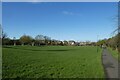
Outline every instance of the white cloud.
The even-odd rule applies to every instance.
[[[45,2],[42,0],[31,0],[31,2],[36,2],[34,3],[39,2]]]
[[[71,12],[65,11],[61,12],[66,15],[73,15],[73,13]]]
[[[72,15],[81,16],[81,14],[79,13],[71,12],[67,11],[63,11],[62,14],[68,15]]]

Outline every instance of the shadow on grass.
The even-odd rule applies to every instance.
[[[30,50],[33,51],[69,51],[71,50],[66,50],[60,49],[62,50],[58,49],[60,50]]]
[[[1,46],[4,48],[12,48],[14,47],[8,46]]]
[[[21,48],[23,49],[14,47],[8,46],[4,46],[4,48],[8,48],[15,49],[23,50],[34,51],[52,51],[50,52],[54,51],[52,52],[56,51],[60,52],[65,51],[70,51],[75,49],[56,49],[52,50],[54,49],[50,50],[39,50],[31,49],[27,49]]]

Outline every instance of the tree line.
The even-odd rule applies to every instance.
[[[88,46],[93,45],[94,46],[97,44],[95,42],[85,41],[87,42],[83,42],[79,43],[81,42],[76,42],[73,40],[68,40],[70,41],[65,40],[63,41],[52,39],[50,38],[52,37],[41,35],[36,35],[34,38],[29,35],[24,35],[26,34],[22,35],[19,39],[16,39],[14,36],[13,39],[9,39],[11,38],[7,37],[7,34],[3,32],[2,33],[2,45],[15,45],[13,46],[19,45],[23,45],[21,46],[28,45],[35,46],[50,45],[56,45],[67,46],[72,45],[77,46],[81,46],[90,45]]]
[[[74,42],[74,45],[79,46],[80,44],[80,43],[73,41],[75,40],[65,41],[67,40],[62,41],[53,39],[50,39],[52,38],[47,36],[41,35],[34,36],[36,37],[34,38],[29,35],[24,35],[26,34],[22,35],[19,39],[16,39],[14,36],[13,39],[9,39],[11,38],[7,37],[7,34],[3,32],[2,33],[2,45],[15,45],[13,46],[19,45],[23,45],[21,46],[28,45],[35,46],[50,45],[59,45],[63,46],[72,45]],[[104,44],[108,47],[110,47],[115,50],[118,50],[118,48],[120,44],[119,40],[120,42],[120,34],[115,35],[114,37],[107,39],[99,40],[96,44],[95,42],[89,43],[89,41],[85,43],[87,44],[84,45],[89,45],[92,46],[90,45],[98,46],[102,46]]]
[[[39,35],[38,35],[34,38],[30,37],[32,36],[26,35],[25,34],[23,35],[18,39],[15,38],[15,37],[12,39],[8,38],[6,34],[4,33],[3,32],[2,41],[2,45],[14,45],[14,46],[16,45],[20,45],[24,46],[25,45],[29,45],[33,46],[36,45],[34,46],[47,45],[54,45],[58,43],[54,43],[58,41],[56,40],[51,40],[51,38],[47,36]]]
[[[35,36],[35,38],[34,38],[29,35],[24,35],[26,34],[22,35],[19,39],[16,39],[14,36],[13,39],[10,39],[7,35],[6,33],[2,32],[2,39],[1,37],[2,41],[2,45],[15,45],[13,46],[19,45],[23,45],[21,46],[27,45],[36,46],[49,45],[63,45],[61,46],[65,45],[69,45],[68,40],[67,42],[66,40],[64,41],[56,40],[54,39],[50,39],[52,38],[48,36],[40,35]],[[72,40],[70,41],[69,42],[74,42],[75,44],[75,41]]]
[[[120,48],[120,33],[118,33],[118,34],[114,36],[111,38],[101,40],[100,39],[97,43],[98,46],[102,46],[104,44],[108,47],[110,47],[114,50],[119,50]]]

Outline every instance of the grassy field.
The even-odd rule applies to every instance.
[[[70,46],[45,46],[41,47],[23,46],[18,46],[14,47],[12,46],[8,46],[10,47],[3,48],[3,78],[42,78],[40,77],[45,78],[103,78],[104,76],[104,71],[102,65],[101,58],[101,54],[102,50],[100,48],[98,54],[96,48],[97,47],[88,47]]]

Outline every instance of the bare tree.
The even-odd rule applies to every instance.
[[[0,23],[0,47],[2,44],[2,27]]]
[[[7,38],[7,34],[3,32],[3,29],[2,32],[2,39],[3,39]]]
[[[31,44],[32,40],[32,37],[27,35],[24,35],[20,37],[20,42],[23,44],[21,45],[27,44]]]
[[[63,43],[63,44],[67,46],[68,45],[68,41],[64,40]]]
[[[16,46],[16,37],[13,37],[14,46]]]
[[[46,45],[50,44],[51,40],[51,38],[47,36],[44,36],[45,42]]]
[[[39,45],[40,47],[40,45],[45,43],[45,39],[43,35],[37,35],[35,38],[37,45]]]
[[[6,32],[5,34],[3,30],[2,29],[2,45],[8,45],[10,40],[7,36]]]

